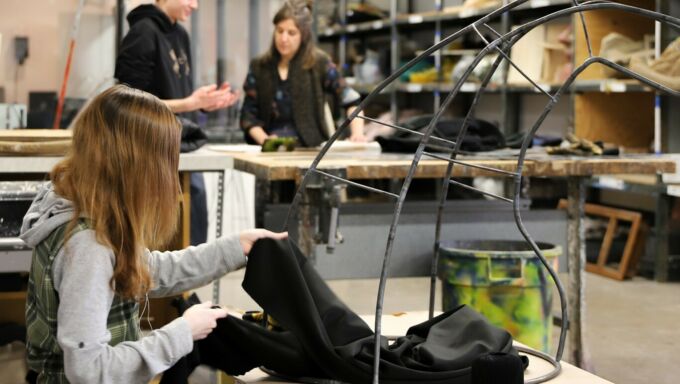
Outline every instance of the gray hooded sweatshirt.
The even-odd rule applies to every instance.
[[[97,242],[93,230],[83,230],[72,236],[56,257],[53,266],[53,280],[60,299],[58,311],[57,340],[64,353],[64,366],[66,375],[71,383],[147,383],[151,378],[172,366],[183,356],[191,352],[193,347],[191,331],[187,322],[181,317],[154,331],[137,341],[120,343],[113,347],[108,344],[111,336],[107,328],[107,317],[115,294],[109,284],[114,269],[115,259],[111,249]],[[175,294],[207,284],[228,272],[245,266],[246,260],[237,235],[222,238],[210,243],[172,252],[144,251],[153,281],[153,288],[149,293],[149,297],[161,297]],[[33,248],[49,235],[52,231],[70,220],[75,212],[72,203],[56,194],[50,183],[46,183],[37,196],[25,217],[21,231],[21,239]]]

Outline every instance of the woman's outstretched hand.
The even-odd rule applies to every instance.
[[[282,240],[288,238],[288,232],[276,233],[265,229],[257,228],[242,231],[239,236],[240,243],[242,247],[244,254],[248,255],[253,245],[257,240],[265,238],[270,238],[276,240]]]
[[[220,308],[212,308],[211,302],[205,302],[207,303],[197,304],[192,306],[184,312],[183,317],[189,325],[192,334],[192,338],[194,341],[203,339],[207,337],[217,325],[217,319],[227,317],[227,310]]]

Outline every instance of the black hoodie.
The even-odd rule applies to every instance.
[[[123,40],[116,62],[115,75],[119,82],[148,92],[162,99],[177,99],[189,96],[193,90],[191,71],[191,56],[189,36],[184,28],[178,23],[174,23],[159,8],[152,4],[145,4],[137,7],[128,14],[127,19],[130,25],[130,30]]]

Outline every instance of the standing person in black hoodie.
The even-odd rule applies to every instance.
[[[155,4],[140,5],[129,13],[127,17],[131,29],[122,41],[119,55],[116,61],[115,76],[118,81],[153,94],[162,100],[173,112],[179,116],[183,126],[183,151],[197,149],[184,142],[191,128],[194,132],[199,129],[194,122],[196,110],[211,111],[231,106],[239,97],[238,93],[231,92],[230,85],[226,82],[218,86],[214,84],[200,87],[194,90],[192,77],[190,40],[187,32],[178,22],[188,20],[193,10],[199,6],[197,0],[156,0]],[[200,172],[191,175],[191,245],[203,244],[207,239],[207,209],[204,180]]]

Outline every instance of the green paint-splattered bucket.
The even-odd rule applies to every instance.
[[[551,315],[553,281],[546,269],[527,243],[515,241],[481,240],[479,241],[459,241],[442,243],[440,248],[438,273],[443,283],[443,310],[449,310],[464,304],[469,305],[487,317],[492,323],[509,331],[516,340],[536,349],[549,352],[551,341],[552,320]],[[542,253],[557,271],[558,257],[562,251],[561,247],[545,243],[537,243]]]

